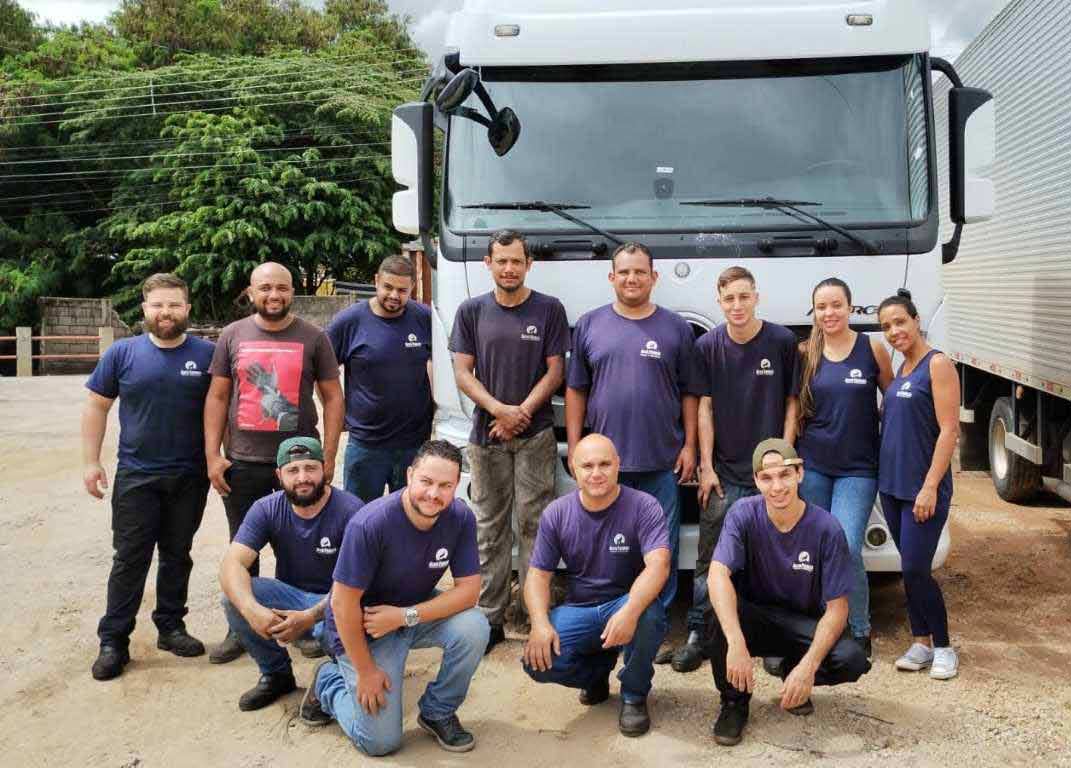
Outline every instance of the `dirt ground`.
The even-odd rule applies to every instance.
[[[792,718],[776,708],[774,681],[762,672],[744,744],[732,749],[716,747],[709,733],[717,705],[708,666],[687,676],[659,667],[651,700],[654,729],[642,739],[625,739],[616,732],[617,699],[591,710],[578,705],[574,691],[531,683],[520,669],[520,642],[502,645],[481,665],[460,716],[478,739],[475,752],[458,756],[443,752],[415,726],[415,700],[438,666],[435,651],[413,653],[404,679],[406,739],[402,752],[379,761],[382,765],[511,766],[699,764],[813,764],[918,766],[1071,765],[1071,508],[1053,496],[1030,507],[1000,502],[983,473],[961,473],[956,476],[951,556],[939,575],[950,610],[953,642],[961,650],[961,675],[945,684],[894,670],[891,662],[909,643],[900,582],[886,577],[873,588],[876,667],[856,685],[817,690],[812,718]],[[0,624],[0,764],[7,766],[238,766],[338,765],[365,762],[335,726],[311,732],[296,720],[299,692],[257,713],[239,713],[236,699],[257,680],[256,668],[247,656],[227,666],[210,666],[206,657],[183,660],[155,649],[153,570],[132,642],[132,662],[118,680],[100,684],[89,676],[111,557],[109,504],[89,498],[81,486],[78,428],[83,378],[0,379],[0,581],[8,619]],[[188,628],[208,644],[220,640],[226,627],[218,604],[217,565],[226,544],[226,524],[220,499],[213,493],[195,544]],[[117,428],[113,418],[103,454],[113,472]],[[299,658],[294,663],[300,685],[307,681],[315,663]],[[679,636],[684,606],[678,605],[673,627]]]

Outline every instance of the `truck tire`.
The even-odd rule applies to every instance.
[[[989,450],[991,479],[998,494],[1003,500],[1014,503],[1028,500],[1039,490],[1041,483],[1041,467],[1008,450],[1005,444],[1005,435],[1011,431],[1013,421],[1011,403],[1009,397],[1001,397],[994,402],[989,421]]]

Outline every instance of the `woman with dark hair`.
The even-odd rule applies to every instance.
[[[895,662],[898,669],[916,672],[929,667],[931,679],[950,679],[958,674],[958,657],[950,644],[946,609],[941,589],[930,572],[938,541],[948,517],[952,493],[951,461],[958,435],[959,382],[953,365],[947,357],[930,347],[921,334],[918,313],[906,289],[880,303],[878,317],[886,339],[905,361],[885,393],[882,420],[879,483],[883,512],[900,555],[909,616],[914,642],[907,652]]]
[[[807,501],[831,512],[844,529],[856,574],[854,586],[849,596],[849,627],[853,636],[871,659],[869,587],[862,558],[864,535],[878,490],[879,418],[876,393],[892,380],[891,359],[882,342],[850,329],[851,291],[845,282],[835,277],[820,281],[812,293],[813,326],[809,339],[800,345],[803,359],[800,393],[800,436],[797,447],[805,468],[799,495]]]

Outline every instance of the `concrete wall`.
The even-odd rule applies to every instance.
[[[342,294],[331,296],[294,296],[291,312],[297,316],[322,328],[326,327],[337,313],[348,307],[356,301],[357,297],[351,294]]]
[[[108,298],[92,299],[45,297],[37,299],[41,321],[40,329],[35,329],[34,335],[74,335],[97,336],[99,327],[111,326],[115,332],[115,340],[131,335],[130,329],[119,318]],[[83,360],[40,360],[37,369],[40,374],[75,374],[92,372],[97,360],[87,359]],[[78,342],[40,342],[38,348],[41,354],[93,354],[98,352],[99,344],[95,341]]]

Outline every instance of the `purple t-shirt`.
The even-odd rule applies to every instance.
[[[275,492],[256,501],[249,510],[233,540],[258,552],[267,544],[271,545],[276,561],[275,579],[314,594],[325,594],[330,590],[333,573],[347,523],[364,506],[364,502],[354,495],[335,487],[325,505],[313,519],[305,519],[297,515],[282,491]]]
[[[337,315],[326,329],[337,359],[345,367],[346,427],[357,440],[381,448],[414,448],[423,443],[430,434],[433,409],[432,398],[426,367],[431,357],[431,311],[419,302],[408,301],[401,316],[394,318],[380,317],[373,312],[367,300],[348,308]]]
[[[778,606],[816,618],[822,614],[828,601],[847,595],[853,587],[855,576],[843,528],[829,512],[807,502],[803,515],[790,532],[782,533],[773,525],[767,513],[765,500],[761,495],[739,499],[728,512],[712,559],[729,568],[740,597],[756,604]]]
[[[553,572],[561,560],[565,563],[568,581],[567,603],[579,605],[598,605],[615,599],[627,593],[644,567],[644,556],[655,549],[669,549],[669,539],[665,513],[652,495],[620,485],[620,494],[613,504],[600,512],[589,512],[581,502],[578,490],[554,500],[541,514],[537,537],[530,560],[530,567]]]
[[[585,425],[590,431],[603,434],[612,440],[620,456],[622,471],[651,471],[672,469],[685,442],[681,413],[682,395],[700,393],[695,375],[694,354],[694,334],[686,321],[674,312],[661,307],[648,317],[638,321],[622,317],[609,304],[584,314],[575,325],[568,375],[568,387],[588,392]]]
[[[719,325],[702,336],[696,344],[698,373],[703,384],[701,393],[712,398],[715,432],[715,470],[722,479],[737,485],[750,486],[754,483],[751,461],[754,449],[763,439],[783,436],[787,398],[799,393],[799,357],[796,337],[788,328],[764,321],[759,333],[744,345],[730,339],[726,324]]]
[[[568,322],[564,307],[558,299],[533,291],[523,303],[512,308],[499,305],[492,292],[466,300],[457,311],[449,346],[450,351],[475,356],[474,376],[495,399],[508,405],[520,405],[547,371],[546,357],[564,356],[568,346]],[[491,418],[489,413],[477,406],[474,416],[470,442],[483,446],[487,445]],[[533,416],[531,426],[518,437],[530,437],[553,425],[553,410],[549,399]]]
[[[407,517],[402,500],[403,489],[370,502],[347,526],[333,577],[335,581],[363,591],[362,606],[385,605],[407,607],[429,600],[447,568],[455,579],[480,574],[475,515],[463,501],[456,499],[441,514],[433,527],[425,532],[417,529]],[[329,643],[340,655],[344,651],[329,603],[325,618],[325,632]]]

